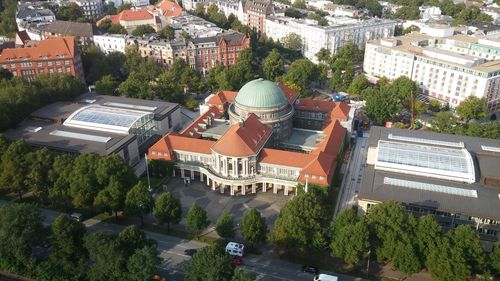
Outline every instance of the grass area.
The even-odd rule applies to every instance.
[[[154,190],[161,188],[162,184],[166,182],[169,178],[167,177],[157,177],[149,176],[150,180],[151,188]],[[148,186],[148,182],[147,175],[144,174],[138,179],[142,182],[147,186]]]

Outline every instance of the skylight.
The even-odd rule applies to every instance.
[[[394,135],[395,134],[389,134],[388,139],[392,140],[396,140],[410,142],[422,144],[435,145],[446,146],[458,148],[464,148],[464,143],[462,142],[456,142],[444,141],[429,139],[411,137],[398,135]]]
[[[449,186],[433,184],[414,181],[405,180],[396,178],[384,177],[384,184],[389,185],[407,188],[420,190],[425,191],[437,192],[446,194],[466,197],[477,198],[477,191],[470,189],[458,188]]]
[[[88,134],[79,133],[60,130],[55,130],[51,132],[50,131],[50,135],[69,138],[84,140],[97,142],[102,143],[106,143],[113,138],[109,137],[106,137]]]

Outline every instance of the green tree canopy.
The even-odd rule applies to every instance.
[[[334,229],[332,240],[330,247],[333,255],[335,256],[342,257],[347,263],[351,264],[355,264],[359,263],[362,258],[363,253],[365,252],[368,247],[369,243],[369,231],[364,221],[357,221],[357,222],[340,227],[335,224]]]
[[[71,172],[67,178],[70,190],[70,193],[74,206],[78,208],[83,208],[92,206],[94,202],[95,198],[101,187],[98,182],[95,172],[98,167],[99,156],[95,154],[81,154],[74,160]]]
[[[56,14],[56,19],[60,20],[69,21],[82,21],[83,17],[83,13],[80,7],[75,3],[69,3],[68,5],[64,5],[59,8]]]
[[[139,25],[132,31],[132,35],[140,37],[146,34],[155,33],[155,31],[150,25],[146,25],[147,24],[143,25]]]
[[[500,242],[496,242],[494,246],[492,251],[489,255],[489,259],[491,266],[492,271],[496,276],[500,276]]]
[[[147,188],[142,181],[140,181],[130,189],[127,193],[125,201],[125,211],[127,214],[139,216],[141,220],[141,225],[144,224],[143,220],[143,216],[153,207],[154,201],[150,193]]]
[[[371,86],[371,85],[364,75],[357,75],[352,81],[352,82],[347,89],[347,92],[351,95],[359,97],[361,97],[363,91]]]
[[[321,62],[326,63],[330,61],[331,57],[331,52],[330,50],[325,48],[321,48],[316,55],[317,58],[319,62]]]
[[[456,113],[463,119],[468,122],[473,119],[483,119],[487,116],[488,112],[487,104],[485,98],[479,98],[475,96],[469,96],[458,105],[456,109]]]
[[[206,211],[204,210],[198,205],[197,205],[195,201],[191,207],[188,212],[186,219],[186,225],[191,229],[197,232],[197,233],[208,226],[211,223],[208,219]]]
[[[25,176],[29,173],[31,164],[27,160],[27,156],[30,151],[29,147],[23,139],[11,143],[1,158],[0,177],[0,189],[9,190],[18,194],[19,198],[22,199],[23,193],[27,191],[27,187],[25,183]]]
[[[265,218],[254,208],[250,208],[246,213],[242,219],[241,232],[244,239],[252,244],[256,244],[265,242],[267,235],[268,230]]]
[[[443,281],[466,280],[470,273],[462,252],[454,247],[448,238],[446,237],[437,241],[437,247],[431,248],[428,255],[427,268],[434,280]]]
[[[302,39],[299,34],[294,33],[290,33],[282,39],[283,43],[284,46],[289,49],[294,50],[302,50],[303,44]]]
[[[297,85],[301,94],[304,94],[308,92],[311,83],[316,80],[318,74],[317,67],[310,60],[306,59],[298,59],[291,64],[288,71],[279,79],[286,83],[286,82],[291,83]]]
[[[282,57],[277,49],[273,49],[269,54],[264,60],[262,63],[262,70],[265,78],[269,80],[273,81],[279,76],[283,73],[284,66],[284,62]]]
[[[83,245],[83,238],[86,231],[84,225],[80,222],[73,220],[64,214],[60,214],[51,225],[52,230],[53,248],[50,254],[50,258],[53,264],[58,264],[66,275],[76,275],[75,273],[83,271],[83,266],[87,259],[87,252]]]
[[[29,172],[26,176],[25,182],[31,191],[36,197],[41,198],[43,202],[48,196],[49,189],[51,186],[51,182],[48,176],[53,164],[54,158],[54,154],[46,148],[42,148],[29,153],[26,156],[26,161],[29,166]]]
[[[158,34],[160,37],[161,38],[169,40],[175,39],[175,31],[172,26],[168,25],[164,27],[158,32]]]
[[[180,201],[176,198],[169,192],[165,192],[160,195],[156,200],[155,205],[153,209],[153,214],[160,224],[167,223],[167,230],[170,230],[170,223],[177,224],[180,222],[182,214],[182,207]]]
[[[194,255],[185,268],[185,280],[188,281],[212,280],[223,281],[230,281],[234,272],[234,268],[231,264],[231,259],[220,247],[214,246],[208,246],[203,248]]]
[[[115,95],[117,94],[116,89],[117,91],[118,84],[113,76],[108,74],[109,75],[104,75],[100,80],[96,81],[96,92],[101,95]]]
[[[492,18],[491,16],[484,13],[477,7],[468,7],[464,9],[463,9],[456,15],[454,17],[453,25],[471,24],[484,23],[490,23],[492,22]]]
[[[451,243],[453,244],[454,248],[461,252],[472,273],[482,273],[484,269],[485,263],[485,257],[483,248],[480,242],[479,236],[472,228],[467,225],[460,225],[449,233]]]
[[[137,250],[136,250],[134,254],[129,258],[127,262],[127,266],[128,272],[126,280],[135,281],[142,281],[151,279],[152,274],[154,273],[161,262],[161,260],[158,256],[158,252],[156,248],[152,246],[146,246],[142,248]]]
[[[234,237],[235,231],[234,219],[233,218],[229,212],[225,211],[224,211],[217,221],[215,229],[216,229],[218,235],[224,238],[230,238]]]

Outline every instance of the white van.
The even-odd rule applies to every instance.
[[[324,274],[320,274],[316,276],[315,276],[313,280],[316,281],[338,281],[338,277],[330,275]]]
[[[242,244],[234,242],[229,242],[226,246],[225,250],[229,255],[234,256],[242,257],[244,254],[244,244]]]

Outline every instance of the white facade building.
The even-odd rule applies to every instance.
[[[500,38],[480,38],[471,36],[459,35],[443,38],[439,38],[417,33],[413,33],[405,36],[368,42],[365,49],[364,70],[368,77],[375,79],[386,77],[390,79],[395,79],[401,76],[406,76],[417,82],[422,93],[436,99],[448,102],[450,106],[454,107],[469,96],[486,97],[490,111],[494,111],[500,109]]]
[[[397,21],[376,19],[365,21],[358,21],[350,18],[346,21],[337,23],[329,26],[318,26],[315,21],[311,20],[296,19],[288,17],[270,17],[266,19],[266,35],[276,40],[281,40],[288,35],[292,33],[297,33],[302,39],[303,47],[302,54],[313,62],[317,62],[316,55],[321,48],[325,48],[329,50],[334,54],[342,47],[349,42],[354,42],[358,47],[363,48],[366,42],[370,40],[386,38],[394,35],[394,31]]]
[[[103,14],[104,10],[104,4],[102,0],[75,0],[74,2],[80,7],[85,18],[92,19],[96,19],[100,18]]]
[[[24,27],[29,24],[42,24],[55,21],[56,19],[55,14],[51,10],[43,8],[42,6],[37,6],[29,4],[23,4],[18,7],[16,14],[16,22],[19,32],[25,29]]]
[[[118,52],[125,53],[125,49],[126,45],[127,35],[117,34],[105,34],[103,35],[94,35],[93,38],[94,43],[103,53],[108,54],[112,52]]]
[[[432,17],[441,15],[442,12],[440,8],[439,7],[431,6],[422,6],[418,9],[420,9],[420,15],[422,19],[427,19],[432,18]]]

